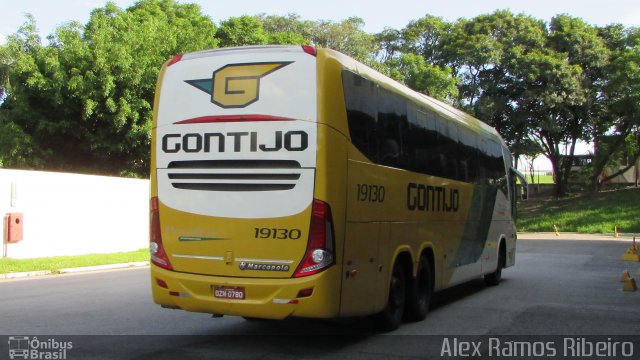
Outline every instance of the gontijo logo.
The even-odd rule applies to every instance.
[[[223,108],[243,108],[259,100],[260,82],[261,78],[279,69],[292,63],[293,62],[264,62],[259,63],[229,64],[213,72],[212,79],[202,79],[186,80],[187,83],[211,95],[211,102]]]

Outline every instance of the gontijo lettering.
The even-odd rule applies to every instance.
[[[407,184],[407,208],[412,211],[418,210],[422,211],[441,212],[457,212],[459,208],[460,196],[458,189],[452,188],[428,185],[412,183]]]
[[[308,134],[304,131],[276,131],[271,134],[260,134],[257,132],[233,132],[219,133],[215,132],[202,134],[198,133],[185,133],[187,134],[173,133],[167,134],[162,137],[162,150],[166,153],[177,153],[181,151],[186,153],[213,152],[217,152],[222,153],[226,151],[241,152],[245,151],[254,152],[273,152],[282,150],[291,151],[304,151],[308,146]]]

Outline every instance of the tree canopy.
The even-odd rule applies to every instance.
[[[155,82],[162,63],[175,54],[218,47],[273,44],[307,44],[335,49],[353,57],[418,91],[448,102],[487,122],[499,131],[515,155],[544,154],[552,163],[557,180],[559,194],[565,193],[576,142],[585,141],[599,143],[592,169],[591,183],[597,188],[598,175],[623,152],[637,156],[640,122],[640,29],[614,24],[603,27],[589,25],[581,19],[564,14],[556,16],[548,23],[523,14],[515,15],[505,10],[452,22],[430,15],[410,21],[403,29],[387,28],[376,34],[366,33],[362,18],[350,17],[338,22],[302,20],[297,14],[279,15],[260,14],[233,17],[216,24],[195,4],[181,4],[174,0],[140,0],[125,10],[110,3],[93,10],[87,24],[68,23],[59,27],[42,42],[36,30],[36,20],[29,14],[23,26],[0,47],[0,166],[85,172],[117,175],[144,176],[148,174],[150,133]]]
[[[35,19],[28,17],[26,22],[15,35],[10,36],[2,53],[8,53],[9,79],[4,83],[8,94],[0,110],[2,132],[0,158],[4,166],[28,167],[127,175],[145,175],[148,171],[149,145],[153,98],[158,71],[164,61],[177,53],[215,47],[218,41],[215,37],[216,25],[207,17],[201,14],[200,6],[179,4],[172,0],[143,0],[124,11],[110,3],[93,11],[87,24],[72,23],[59,27],[48,38],[48,45],[42,45],[35,29]]]

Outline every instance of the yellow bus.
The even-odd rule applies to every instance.
[[[481,276],[491,285],[499,283],[502,269],[515,263],[516,236],[514,221],[517,172],[505,143],[493,128],[465,113],[432,98],[421,95],[339,52],[305,46],[263,46],[217,49],[175,56],[163,66],[157,83],[152,136],[150,221],[151,281],[154,301],[163,307],[214,314],[273,319],[293,317],[327,318],[375,315],[384,330],[396,329],[403,320],[421,320],[426,316],[432,293]]]

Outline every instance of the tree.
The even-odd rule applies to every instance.
[[[364,22],[361,18],[356,17],[352,17],[338,23],[327,21],[319,21],[314,28],[312,35],[312,41],[315,46],[329,48],[346,54],[362,62],[368,62],[372,60],[374,51],[374,36],[367,33],[362,29]]]
[[[9,76],[10,68],[12,61],[7,47],[1,44],[0,45],[0,103],[1,105],[7,95],[7,88],[10,86],[9,81]]]
[[[568,151],[561,163],[556,176],[558,180],[558,194],[564,193],[571,171],[576,141],[585,139],[596,138],[600,135],[601,128],[598,124],[604,116],[602,102],[602,86],[604,82],[604,71],[609,59],[609,50],[600,36],[596,28],[585,23],[582,19],[571,17],[567,15],[560,15],[553,18],[550,25],[549,46],[558,53],[564,55],[569,63],[580,67],[581,71],[579,78],[585,101],[575,103],[568,107],[562,120],[566,125]]]
[[[267,42],[268,44],[277,45],[305,45],[309,43],[303,36],[295,33],[285,32],[281,32],[269,35]]]
[[[12,122],[6,122],[2,113],[0,111],[0,167],[27,168],[40,168],[44,165],[42,162],[42,155],[37,145],[33,143],[33,139]]]
[[[294,13],[290,13],[285,16],[277,15],[268,15],[263,13],[255,16],[263,23],[264,31],[270,34],[284,32],[298,34],[306,38],[310,39],[315,26],[315,22],[308,20],[302,20],[299,14]]]
[[[523,157],[529,166],[530,183],[535,183],[535,175],[534,162],[537,157],[541,154],[541,148],[539,144],[530,138],[526,138],[523,144],[519,155]],[[518,168],[517,167],[518,161],[515,161],[514,167]]]
[[[602,183],[600,177],[605,168],[618,164],[621,157],[632,156],[636,157],[635,161],[629,162],[632,164],[637,161],[638,152],[637,145],[640,133],[640,45],[639,28],[624,29],[621,25],[611,25],[597,30],[607,45],[611,55],[603,76],[601,102],[601,115],[593,125],[593,139],[596,150],[590,178],[591,186],[594,191],[599,190]]]
[[[401,49],[401,32],[395,29],[386,27],[382,32],[375,35],[375,40],[374,40],[377,45],[375,60],[381,62],[385,62],[390,60],[396,57],[400,53]]]
[[[518,156],[529,152],[529,111],[523,104],[527,95],[526,87],[527,73],[523,71],[521,58],[531,53],[538,53],[544,49],[547,37],[547,31],[544,22],[525,15],[514,15],[508,11],[497,11],[492,14],[484,15],[468,20],[463,18],[451,26],[443,25],[435,18],[421,24],[430,24],[427,28],[438,34],[439,40],[438,44],[430,44],[431,50],[419,50],[430,55],[434,61],[446,64],[451,68],[458,79],[459,94],[455,104],[495,127],[505,140],[514,154],[514,161],[517,165]],[[436,35],[430,35],[428,39],[433,39]]]
[[[444,58],[443,49],[444,42],[443,38],[451,33],[452,25],[441,18],[430,15],[424,17],[410,22],[401,32],[401,43],[400,47],[404,53],[412,53],[423,57],[426,63],[430,64],[445,65],[446,62]]]
[[[542,152],[550,159],[557,179],[556,192],[560,195],[566,193],[576,142],[588,138],[588,132],[601,114],[600,98],[602,91],[603,70],[607,63],[608,51],[596,30],[579,19],[563,15],[553,18],[548,29],[543,22],[524,15],[515,16],[508,11],[496,11],[495,13],[457,21],[449,31],[443,35],[440,47],[443,59],[460,79],[458,105],[494,126],[502,135],[517,159],[520,154],[526,151],[528,139],[534,139],[540,144]]]
[[[41,40],[36,31],[36,23],[32,15],[27,14],[25,23],[18,29],[17,33],[9,36],[7,40],[7,45],[2,48],[2,62],[4,75],[2,79],[3,97],[0,107],[0,165],[5,167],[38,168],[43,164],[45,153],[29,133],[12,121],[10,114],[20,111],[29,112],[29,105],[22,102],[13,102],[14,93],[19,93],[22,84],[11,77],[16,68],[23,72],[37,67],[34,58],[43,52]],[[29,85],[37,86],[43,80],[34,78]],[[13,82],[17,86],[12,86]]]
[[[443,50],[447,59],[447,63],[453,70],[455,75],[460,79],[458,105],[468,111],[472,112],[482,92],[481,82],[481,74],[499,62],[500,56],[500,46],[485,24],[491,20],[488,16],[481,16],[471,20],[461,19],[456,22],[451,31],[446,37]]]
[[[488,64],[478,75],[479,94],[472,110],[477,117],[486,121],[497,129],[507,143],[514,155],[514,165],[516,165],[520,155],[531,154],[533,145],[529,137],[530,128],[528,120],[530,116],[529,110],[524,105],[527,101],[527,79],[530,74],[523,70],[520,65],[528,63],[521,58],[534,54],[539,53],[544,49],[547,33],[543,22],[524,15],[514,15],[506,11],[498,11],[480,19],[481,24],[474,27],[478,31],[495,40],[496,58],[494,63]]]
[[[216,28],[209,18],[201,14],[199,5],[180,5],[172,0],[141,0],[125,11],[110,3],[93,11],[86,26],[75,23],[60,26],[48,39],[50,44],[43,46],[37,38],[34,21],[28,22],[16,36],[10,37],[8,44],[13,62],[10,70],[11,90],[1,109],[3,122],[25,135],[25,139],[38,147],[33,153],[40,156],[39,163],[46,164],[47,169],[96,173],[145,176],[149,170],[150,131],[152,124],[152,107],[156,79],[162,63],[177,53],[215,47],[217,42],[214,36]]]
[[[216,35],[216,36],[220,41],[220,47],[225,47],[249,45],[263,45],[267,43],[268,37],[263,28],[263,25],[260,19],[246,15],[239,17],[233,17],[221,23]]]
[[[294,13],[291,13],[286,16],[259,14],[255,17],[261,21],[264,31],[268,35],[268,44],[281,44],[300,45],[311,44],[312,35],[315,23],[311,21],[305,21],[301,20],[300,16]]]
[[[577,65],[569,64],[565,56],[557,53],[550,49],[530,53],[520,59],[520,73],[518,77],[524,79],[523,86],[526,90],[520,99],[519,107],[523,114],[528,113],[526,120],[529,134],[542,148],[542,152],[551,162],[556,178],[556,195],[564,195],[570,168],[566,168],[564,146],[570,144],[569,154],[573,154],[577,138],[575,134],[580,131],[580,118],[574,117],[572,109],[585,101],[585,92],[582,86],[581,79],[582,69]]]
[[[457,95],[456,78],[452,77],[450,69],[432,65],[426,63],[423,57],[410,53],[401,55],[398,59],[392,59],[386,62],[387,70],[392,78],[403,83],[414,90],[442,100],[455,98]]]

